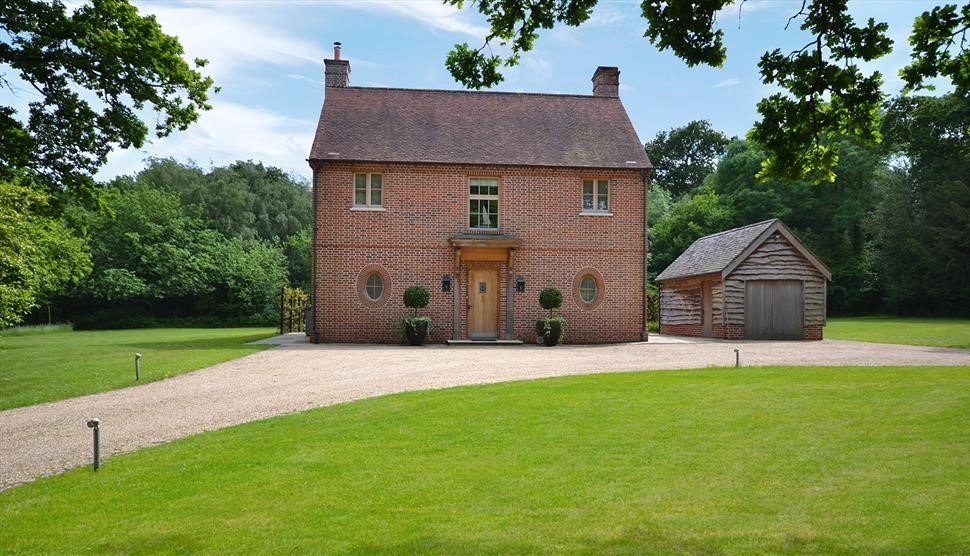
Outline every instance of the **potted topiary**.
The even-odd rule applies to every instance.
[[[561,316],[553,316],[553,310],[561,307],[563,299],[562,292],[557,288],[552,287],[541,290],[539,297],[539,301],[542,308],[549,311],[549,316],[538,319],[535,327],[537,335],[546,346],[554,346],[564,340],[566,320]]]
[[[406,307],[413,309],[414,313],[410,316],[404,317],[401,322],[401,326],[403,333],[410,345],[415,346],[422,345],[426,337],[431,332],[431,320],[429,316],[417,316],[417,310],[426,307],[429,301],[430,295],[427,289],[419,285],[415,285],[407,288],[404,293],[404,303]]]

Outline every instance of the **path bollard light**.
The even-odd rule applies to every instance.
[[[136,381],[140,381],[140,358],[143,356],[139,353],[135,353],[135,365],[136,377]]]
[[[734,348],[735,356],[736,356],[735,367],[737,368],[740,366],[739,361],[739,357],[740,349],[738,348]]]
[[[97,417],[88,421],[87,422],[87,426],[93,430],[93,467],[96,472],[100,467],[100,421]]]

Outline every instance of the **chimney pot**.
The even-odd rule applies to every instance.
[[[341,59],[341,42],[334,42],[334,55],[333,59],[325,59],[325,84],[327,88],[336,87],[345,87],[349,86],[349,75],[351,70],[349,61]]]
[[[593,95],[599,97],[604,97],[619,98],[619,80],[620,70],[616,67],[611,67],[601,66],[596,69],[592,78],[593,86]]]

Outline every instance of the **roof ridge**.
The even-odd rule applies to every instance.
[[[620,100],[619,97],[608,97],[598,96],[590,94],[586,95],[573,93],[553,93],[531,92],[505,91],[476,91],[457,89],[406,88],[402,87],[378,87],[348,86],[339,88],[342,89],[379,90],[414,92],[422,92],[479,95],[506,95],[529,96],[560,97],[591,99],[616,100]]]
[[[774,222],[779,220],[778,218],[774,218],[766,220],[743,226],[726,230],[698,238],[697,242],[698,241],[709,238],[750,228]]]

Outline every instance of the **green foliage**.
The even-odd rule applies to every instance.
[[[426,307],[429,303],[430,295],[429,291],[425,287],[418,285],[412,285],[405,290],[403,296],[403,302],[406,307],[414,309],[416,314],[417,309]]]
[[[771,179],[760,181],[755,178],[768,153],[749,141],[733,141],[708,183],[731,213],[730,227],[745,225],[771,218],[781,218],[833,272],[835,279],[829,284],[828,297],[830,309],[839,313],[877,310],[879,302],[879,279],[876,273],[870,222],[876,202],[876,184],[884,174],[884,157],[877,149],[848,138],[838,140],[842,158],[838,167],[838,177],[834,183],[821,187],[804,180]]]
[[[274,335],[274,328],[189,328],[94,331],[73,331],[66,327],[60,330],[19,334],[6,330],[0,331],[3,342],[0,352],[3,379],[0,383],[0,410],[79,396],[134,385],[133,354],[141,352],[141,383],[160,380],[266,349],[272,345],[254,345],[247,343]]]
[[[43,300],[75,283],[90,271],[91,261],[83,239],[51,206],[52,197],[41,189],[24,185],[15,176],[8,180],[0,180],[0,328],[12,326],[22,321],[23,317]]]
[[[92,216],[90,227],[90,245],[95,269],[80,285],[72,297],[75,312],[87,314],[103,314],[103,326],[114,326],[114,321],[134,314],[187,315],[200,314],[242,317],[260,316],[270,321],[276,313],[278,290],[288,282],[286,260],[280,247],[260,239],[227,238],[215,230],[205,228],[200,220],[186,213],[178,194],[139,182],[125,181],[108,188],[104,198],[105,210]]]
[[[659,132],[654,139],[644,145],[646,151],[655,168],[652,187],[658,184],[662,186],[674,196],[678,197],[693,190],[702,184],[704,178],[714,170],[718,160],[724,153],[729,141],[725,135],[713,129],[707,120],[694,120],[683,126]]]
[[[765,147],[768,153],[757,176],[761,178],[809,179],[815,183],[832,182],[839,159],[838,138],[851,135],[867,143],[878,143],[882,79],[879,71],[862,71],[860,64],[870,64],[892,51],[887,25],[870,18],[864,25],[856,25],[849,13],[847,0],[806,0],[790,19],[812,39],[794,51],[775,49],[765,53],[758,64],[764,84],[782,89],[757,103],[761,117],[748,136]],[[503,79],[498,67],[517,65],[520,55],[533,49],[538,29],[551,29],[558,23],[575,26],[587,21],[597,0],[551,0],[537,3],[520,0],[493,0],[474,3],[490,23],[490,32],[480,50],[459,44],[449,53],[447,66],[454,79],[470,88],[490,87]],[[718,67],[727,59],[722,30],[717,29],[717,13],[730,4],[732,0],[699,0],[688,2],[645,0],[640,4],[647,23],[646,37],[661,50],[669,49],[690,66],[701,64]],[[913,62],[901,72],[910,88],[919,88],[925,79],[940,76],[949,77],[964,95],[970,78],[970,54],[963,43],[970,23],[970,7],[964,5],[958,16],[956,5],[945,5],[924,13],[916,20],[912,36]],[[481,54],[491,40],[510,47],[509,57]],[[444,0],[461,9],[465,0]]]
[[[207,172],[191,164],[185,164],[169,159],[149,159],[146,168],[133,178],[116,179],[116,185],[122,188],[133,182],[176,193],[188,214],[198,217],[206,228],[217,230],[227,237],[237,237],[242,239],[287,240],[292,236],[309,230],[311,223],[311,198],[309,186],[303,179],[290,176],[280,169],[249,161],[238,161],[227,166],[214,168]]]
[[[887,148],[898,164],[879,184],[881,200],[875,211],[872,228],[877,248],[875,253],[876,265],[882,275],[886,308],[892,312],[907,313],[970,315],[970,288],[967,281],[970,274],[970,179],[967,172],[970,165],[970,104],[957,93],[937,98],[913,96],[898,98],[888,105],[884,128],[887,139]]]
[[[882,99],[880,72],[864,74],[854,61],[870,62],[889,53],[893,44],[887,35],[888,26],[870,19],[864,27],[856,26],[848,12],[847,0],[814,0],[797,14],[803,21],[800,28],[812,35],[812,40],[798,50],[786,53],[779,49],[764,54],[759,63],[764,84],[780,86],[785,92],[771,95],[757,103],[761,118],[749,133],[749,138],[764,146],[770,154],[763,163],[759,177],[779,177],[793,179],[811,178],[815,183],[834,181],[839,150],[833,140],[841,136],[852,135],[868,143],[879,142],[879,110]]]
[[[518,0],[489,0],[471,3],[489,20],[491,28],[483,46],[475,50],[466,43],[458,44],[447,54],[446,66],[455,78],[469,88],[479,89],[496,85],[504,79],[498,69],[500,65],[513,66],[518,64],[519,53],[531,51],[539,29],[552,29],[557,22],[572,26],[577,26],[588,19],[597,0],[549,0],[540,4],[531,4]],[[510,55],[503,60],[500,56],[482,53],[493,40],[510,49]],[[465,5],[466,0],[443,0],[448,4],[461,8]]]
[[[88,466],[0,492],[0,546],[13,553],[84,553],[162,551],[175,553],[264,552],[347,553],[540,553],[547,552],[633,554],[957,554],[970,552],[970,491],[967,487],[967,455],[970,451],[970,368],[854,367],[817,368],[763,367],[600,374],[405,393],[330,406],[199,434],[108,459],[96,474]]]
[[[648,283],[646,290],[647,308],[647,317],[648,325],[656,325],[659,327],[660,314],[659,293],[659,287],[653,283]]]
[[[561,316],[548,316],[537,319],[535,323],[535,330],[536,334],[539,338],[544,339],[549,336],[552,332],[554,324],[558,324],[561,331],[559,343],[565,343],[566,335],[566,319]]]
[[[279,302],[279,323],[281,333],[297,332],[306,332],[306,310],[310,307],[311,301],[311,296],[300,288],[283,287],[280,293]]]
[[[654,276],[671,264],[691,243],[700,237],[730,228],[733,221],[733,213],[728,205],[723,203],[715,191],[702,186],[694,195],[681,198],[673,206],[669,215],[654,226],[654,240],[650,252],[650,273]]]
[[[932,90],[934,86],[925,84],[925,80],[940,76],[948,77],[954,84],[958,93],[964,95],[970,92],[970,50],[966,49],[968,39],[967,34],[970,30],[970,3],[965,3],[958,14],[956,5],[950,4],[935,7],[917,17],[909,41],[912,48],[912,63],[898,72],[906,84],[905,93],[925,88]]]
[[[0,179],[7,179],[14,168],[26,168],[41,178],[49,189],[76,191],[91,199],[94,195],[93,173],[104,164],[112,148],[142,147],[151,132],[139,115],[140,111],[155,113],[153,135],[161,137],[185,128],[199,118],[199,111],[209,109],[208,96],[214,82],[199,71],[207,62],[197,58],[192,65],[185,61],[183,49],[176,37],[164,34],[153,16],[143,16],[125,0],[92,0],[69,8],[60,0],[19,0],[0,3],[0,65],[10,68],[43,98],[30,103],[27,114],[19,114],[10,106],[0,106],[0,170]],[[15,91],[14,84],[0,76],[0,86]]]
[[[289,283],[305,291],[311,291],[311,269],[312,261],[311,257],[312,247],[311,228],[308,226],[286,239],[282,246],[285,257],[289,279]]]
[[[647,21],[648,25],[644,36],[661,51],[669,49],[686,62],[690,67],[702,64],[720,68],[726,58],[726,49],[723,44],[723,30],[715,28],[717,12],[723,8],[731,4],[733,0],[696,0],[689,2],[673,2],[665,0],[645,0],[641,3],[642,15]]]
[[[540,291],[539,300],[540,306],[544,309],[551,311],[562,306],[563,296],[560,289],[553,287],[548,287]]]
[[[431,336],[433,324],[431,318],[427,316],[406,316],[401,319],[400,324],[402,338],[406,338],[406,329],[415,330],[422,323],[426,323],[427,328],[426,331],[427,337]]]

